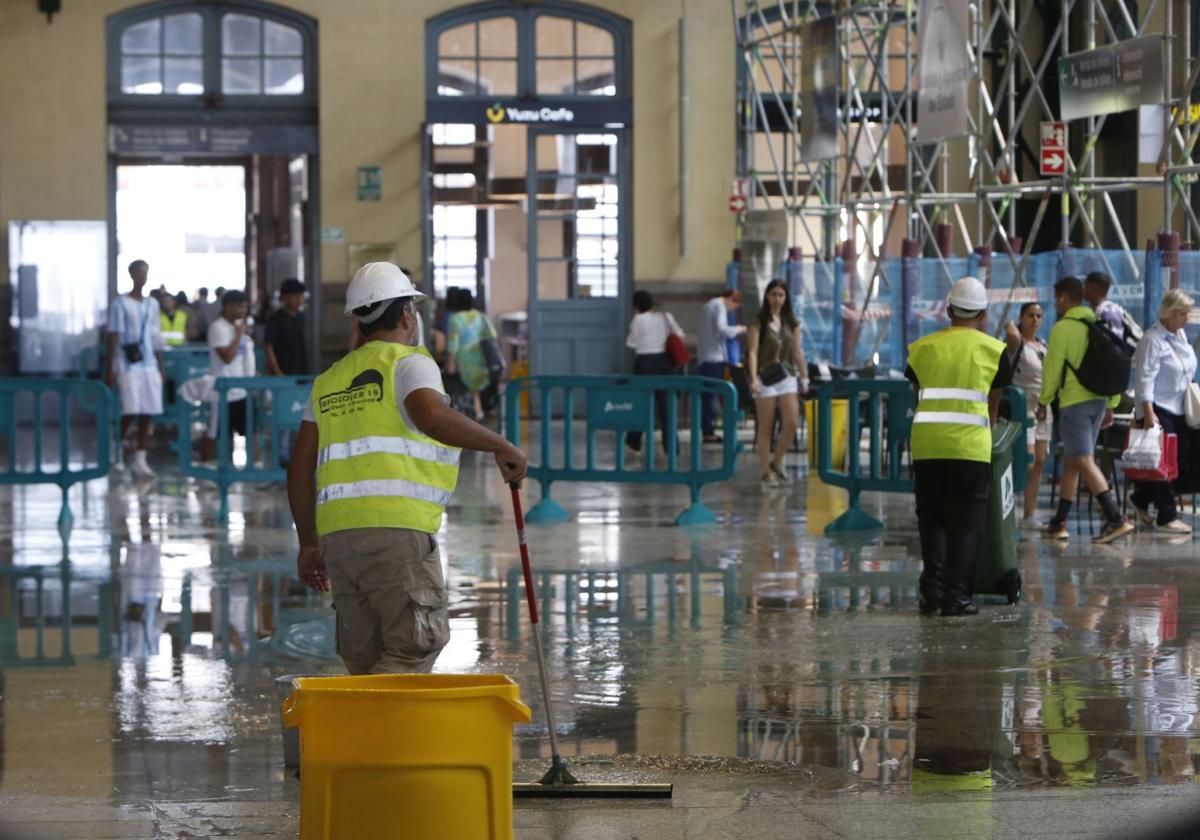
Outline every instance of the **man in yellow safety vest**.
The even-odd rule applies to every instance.
[[[429,672],[449,636],[445,582],[435,537],[456,484],[460,448],[493,452],[505,482],[521,482],[526,471],[526,456],[508,441],[449,408],[437,366],[426,349],[418,346],[416,303],[424,299],[404,273],[392,263],[375,262],[361,267],[348,286],[345,313],[354,315],[366,342],[316,378],[288,469],[288,495],[299,538],[298,577],[310,587],[332,592],[337,616],[337,650],[351,674]]]
[[[991,425],[996,419],[1001,390],[1012,377],[1004,343],[982,332],[988,304],[987,291],[979,280],[968,276],[954,285],[947,298],[950,326],[910,344],[906,375],[918,389],[918,402],[912,425],[911,445],[914,464],[916,505],[923,568],[920,580],[921,612],[926,615],[973,615],[979,613],[972,594],[973,565],[980,552],[991,480]]]
[[[182,346],[186,341],[187,334],[188,312],[178,305],[178,299],[164,292],[159,298],[160,308],[160,326],[163,343],[167,346]]]

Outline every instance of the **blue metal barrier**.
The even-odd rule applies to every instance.
[[[0,379],[0,435],[7,438],[6,457],[0,467],[0,484],[56,484],[62,492],[62,504],[58,520],[59,531],[65,541],[74,522],[69,503],[69,489],[74,484],[105,476],[109,470],[109,437],[94,431],[110,427],[112,405],[111,394],[101,382],[72,379],[23,379]],[[79,443],[94,440],[94,463],[85,452],[76,452]],[[22,421],[27,412],[31,440],[19,440],[26,426]],[[54,460],[47,462],[47,449],[53,449]]]
[[[883,528],[883,523],[867,514],[858,506],[861,491],[913,492],[913,479],[903,476],[903,453],[909,436],[915,405],[915,397],[912,384],[906,380],[840,380],[823,385],[818,394],[818,443],[817,460],[820,479],[827,484],[844,488],[849,492],[849,509],[826,527],[826,535],[842,532]],[[847,400],[846,450],[847,468],[845,472],[835,471],[832,462],[832,408],[834,399]],[[862,428],[860,413],[860,399],[867,400],[869,445],[867,471],[862,470],[860,445]]]
[[[81,586],[95,587],[96,597],[95,627],[97,636],[96,658],[107,658],[112,653],[112,585],[110,581],[79,580],[74,577],[72,564],[66,562],[50,566],[32,566],[0,567],[0,592],[7,590],[5,609],[0,612],[0,666],[7,668],[22,666],[70,666],[77,662],[73,650],[73,634],[76,629],[72,603]]]
[[[738,407],[736,390],[730,382],[693,376],[538,376],[510,382],[506,392],[506,438],[518,446],[521,440],[520,397],[530,392],[530,403],[541,417],[539,463],[530,463],[527,475],[541,484],[542,498],[525,516],[528,522],[566,521],[568,512],[550,497],[553,482],[568,481],[687,485],[691,494],[691,505],[676,518],[675,525],[701,524],[717,521],[713,513],[700,502],[700,490],[706,484],[729,479],[735,470],[738,447],[735,428],[743,415]],[[708,394],[721,398],[724,435],[720,466],[705,468],[701,462],[701,396]],[[662,430],[667,453],[665,469],[657,468],[654,435],[655,391],[667,394],[667,428]],[[622,436],[631,430],[645,433],[645,465],[636,469],[628,468]],[[691,444],[686,466],[679,464],[678,398],[687,396]],[[616,434],[615,462],[610,469],[597,466],[597,434],[610,431]],[[584,410],[585,465],[579,466],[575,454],[577,405]],[[554,441],[552,417],[557,412],[563,417],[561,441]],[[555,451],[562,451],[561,465],[554,464]],[[583,391],[583,405],[574,398]]]
[[[825,534],[883,528],[883,523],[863,511],[859,505],[859,495],[865,491],[913,493],[915,481],[904,467],[916,401],[913,385],[906,380],[842,380],[825,384],[818,393],[817,461],[820,478],[824,483],[846,489],[849,495],[849,509],[826,527]],[[847,401],[846,450],[846,471],[835,470],[832,461],[833,443],[832,408],[834,399]],[[1014,443],[1013,462],[1014,491],[1020,492],[1025,485],[1029,457],[1023,435]],[[1028,427],[1024,393],[1010,385],[1004,392],[1001,402],[1008,404],[1012,420]],[[867,405],[868,461],[862,465],[862,401]]]
[[[290,435],[298,430],[311,391],[312,377],[222,377],[215,380],[212,400],[196,404],[180,398],[177,404],[177,446],[180,468],[184,475],[216,482],[221,494],[220,518],[227,518],[228,489],[235,482],[282,482],[286,480],[286,461]],[[232,441],[228,433],[230,392],[244,391],[246,411],[246,464],[234,464]],[[193,459],[192,428],[196,422],[210,420],[212,404],[217,405],[217,459],[215,463],[199,463]]]

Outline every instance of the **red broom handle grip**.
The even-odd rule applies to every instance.
[[[536,628],[539,622],[536,593],[533,580],[525,529],[525,524],[519,490],[517,486],[511,486],[512,503],[517,531],[528,607],[530,615],[531,624]]]

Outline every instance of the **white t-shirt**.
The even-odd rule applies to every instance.
[[[659,310],[636,314],[631,323],[626,344],[640,355],[665,353],[668,335],[668,323],[672,333],[682,338],[684,333],[670,313],[665,313]]]
[[[229,346],[237,332],[236,326],[222,316],[210,324],[207,337],[210,350],[210,373],[216,377],[251,377],[256,375],[256,365],[253,339],[248,335],[243,335],[236,354],[232,362],[226,363],[215,349]],[[228,396],[228,401],[236,401],[245,399],[247,395],[246,389],[230,389]]]
[[[107,325],[108,332],[118,333],[117,364],[116,369],[120,374],[133,369],[158,370],[157,356],[161,343],[160,307],[155,299],[148,296],[139,301],[126,294],[115,299],[110,306]],[[129,363],[120,345],[140,343],[143,360],[133,364]]]
[[[396,394],[398,408],[406,425],[410,428],[417,430],[406,410],[405,400],[413,392],[420,389],[429,389],[435,391],[445,403],[449,404],[449,398],[445,393],[439,368],[433,360],[423,355],[413,354],[401,360],[395,365],[394,376],[394,390]],[[311,395],[303,414],[303,421],[316,422],[312,399]]]

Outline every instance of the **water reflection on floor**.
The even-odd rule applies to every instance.
[[[561,745],[566,755],[723,756],[821,769],[833,790],[932,793],[1195,783],[1200,765],[1196,723],[1200,589],[1195,543],[1141,535],[1126,545],[1021,543],[1025,598],[1017,607],[995,602],[974,619],[919,619],[915,607],[918,558],[908,498],[868,499],[894,526],[885,534],[838,545],[819,536],[843,497],[814,481],[763,492],[748,465],[733,482],[704,493],[722,524],[697,533],[671,527],[686,491],[561,485],[555,493],[574,521],[531,529]],[[79,795],[133,805],[148,799],[294,799],[298,792],[281,767],[274,677],[284,673],[338,673],[328,601],[303,589],[291,576],[294,541],[280,488],[235,488],[227,527],[216,521],[217,492],[166,471],[160,481],[142,488],[120,479],[75,490],[76,525],[65,555],[55,529],[57,490],[0,490],[1,795]],[[484,460],[468,458],[441,542],[451,585],[453,638],[437,665],[440,671],[506,673],[518,680],[536,718],[516,733],[517,756],[525,763],[547,754],[522,601],[518,559],[505,490]]]

